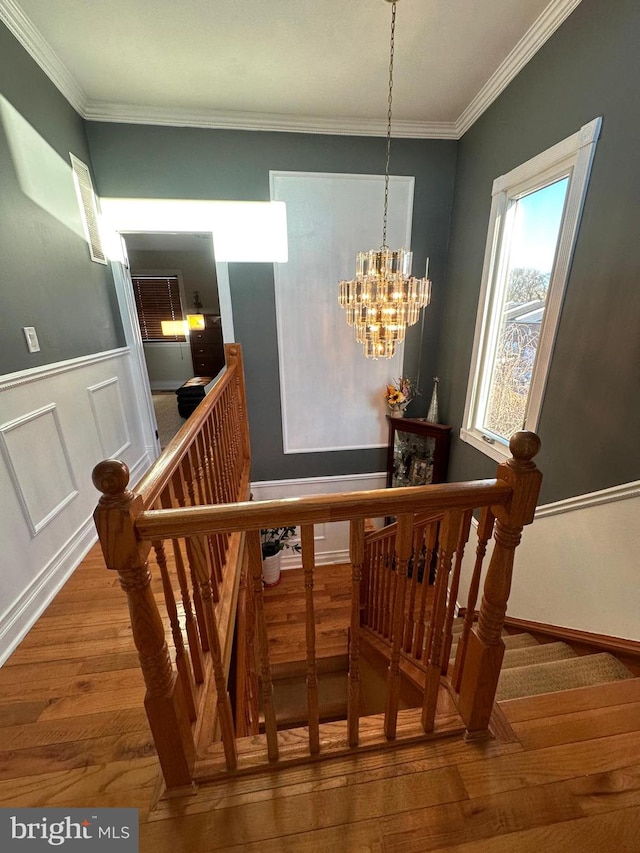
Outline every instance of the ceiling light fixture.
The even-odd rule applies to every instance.
[[[356,279],[348,281],[342,280],[339,284],[339,304],[345,309],[347,324],[355,328],[356,340],[363,345],[364,354],[368,358],[391,358],[395,355],[396,345],[404,340],[407,326],[417,323],[420,309],[430,304],[431,284],[427,277],[420,279],[411,276],[412,252],[401,249],[394,251],[386,246],[389,184],[395,28],[397,0],[384,0],[392,3],[390,49],[384,200],[383,233],[381,249],[356,253]]]

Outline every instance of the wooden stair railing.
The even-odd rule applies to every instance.
[[[226,530],[187,539],[182,536],[141,538],[135,526],[142,512],[246,500],[249,495],[250,450],[247,422],[241,347],[234,344],[225,347],[226,368],[223,375],[136,487],[135,493],[128,489],[129,472],[126,465],[116,460],[106,460],[95,467],[92,480],[102,495],[94,516],[107,568],[117,570],[128,600],[133,635],[146,685],[145,706],[166,783],[171,787],[191,784],[196,753],[210,741],[217,726],[233,726],[230,702],[226,685],[234,627],[239,581],[245,556],[243,534]],[[155,584],[149,556],[156,558],[161,588]],[[211,692],[218,694],[217,713],[212,709]],[[233,762],[234,745],[229,737],[229,763]],[[175,671],[171,662],[169,644],[174,655]]]
[[[398,525],[390,525],[366,536],[364,568],[369,584],[361,624],[388,645],[389,677],[396,672],[400,655],[422,671],[424,683],[423,725],[427,732],[433,724],[437,692],[443,676],[470,734],[484,732],[488,727],[504,650],[501,635],[510,588],[514,554],[523,526],[532,522],[542,476],[531,460],[539,449],[540,441],[533,433],[517,433],[510,444],[514,457],[498,468],[498,478],[514,486],[514,498],[503,506],[485,505],[480,512],[477,534],[478,540],[462,630],[459,636],[454,664],[449,673],[453,635],[452,631],[463,559],[471,528],[472,508],[414,518],[413,539],[409,560],[409,578],[408,589],[402,560],[396,562]],[[474,629],[473,619],[478,596],[483,562],[495,526],[496,530],[493,554],[487,572],[478,622]],[[435,550],[437,554],[436,582],[430,586],[429,569]],[[402,617],[404,638],[400,640],[398,622]],[[392,622],[388,616],[392,610],[396,615]]]
[[[117,570],[128,599],[133,632],[147,688],[145,704],[167,787],[180,787],[225,773],[292,759],[298,761],[331,753],[331,734],[342,751],[365,745],[446,731],[436,720],[436,703],[452,607],[446,596],[449,574],[457,584],[464,537],[473,509],[491,511],[500,530],[487,576],[479,626],[468,631],[465,662],[460,671],[460,711],[468,731],[486,729],[493,702],[495,664],[501,655],[498,625],[506,604],[514,548],[522,525],[532,518],[540,476],[531,460],[540,444],[532,433],[519,433],[511,442],[514,458],[498,469],[498,479],[260,502],[248,502],[249,448],[239,346],[227,348],[227,371],[134,493],[128,489],[128,472],[123,464],[110,459],[94,469],[94,482],[103,494],[94,516],[108,567]],[[305,588],[308,725],[296,734],[278,732],[263,597],[260,529],[299,525],[302,535],[303,584]],[[319,724],[313,593],[315,571],[314,524],[350,521],[351,601],[347,715],[343,733],[338,723]],[[361,717],[360,635],[370,617],[385,632],[391,646],[385,714],[379,719]],[[426,683],[422,713],[411,722],[399,708],[399,666],[407,648],[423,655]],[[252,639],[237,653],[243,664],[234,720],[227,678],[241,578],[240,618]],[[391,515],[398,518],[392,546],[386,541],[373,563],[365,557],[365,519]],[[428,574],[437,537],[438,547],[436,584],[441,590],[431,606],[433,618],[426,637],[420,633],[425,608],[418,576]],[[261,688],[265,735],[256,734],[258,682]],[[148,559],[152,553],[159,568],[154,581]],[[446,732],[461,731],[462,725],[448,719]]]

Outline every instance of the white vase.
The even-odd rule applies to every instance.
[[[265,586],[270,587],[277,585],[280,581],[281,577],[281,553],[279,552],[274,555],[262,558],[263,568],[262,575]]]
[[[404,417],[404,408],[397,408],[393,409],[392,407],[391,411],[390,416],[396,418],[400,418]]]

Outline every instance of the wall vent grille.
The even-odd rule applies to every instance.
[[[74,181],[87,242],[92,261],[107,265],[107,257],[104,250],[99,229],[97,197],[94,190],[89,167],[70,152],[70,159],[73,171]]]

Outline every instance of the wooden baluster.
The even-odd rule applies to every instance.
[[[240,482],[240,471],[239,458],[240,454],[239,439],[239,429],[237,421],[237,400],[236,402],[237,391],[233,385],[229,385],[229,392],[230,402],[228,415],[229,425],[229,431],[232,455],[231,460],[232,464],[231,469],[231,481],[234,495],[237,495]]]
[[[186,786],[191,784],[195,755],[195,750],[189,717],[181,682],[172,668],[163,625],[150,585],[151,577],[145,557],[149,550],[149,545],[144,546],[136,537],[135,521],[143,510],[142,499],[128,490],[129,470],[125,464],[116,460],[106,460],[95,467],[92,475],[93,483],[102,494],[94,518],[107,567],[118,572],[120,583],[127,596],[134,642],[137,648],[146,688],[144,703],[165,781],[168,787]]]
[[[388,541],[386,558],[385,563],[385,579],[382,606],[383,604],[381,633],[383,637],[388,638],[390,634],[392,619],[392,603],[394,594],[396,573],[395,568],[396,559],[395,554],[396,540],[397,536],[391,536]]]
[[[250,716],[250,704],[248,670],[249,666],[248,661],[249,656],[247,635],[248,629],[248,610],[247,575],[246,566],[243,566],[240,577],[238,593],[236,620],[236,671],[235,686],[235,731],[238,738],[247,736],[251,733],[249,724]]]
[[[194,490],[194,498],[196,505],[203,506],[207,504],[207,498],[202,461],[199,452],[199,442],[197,436],[196,439],[189,449],[188,456],[193,474]],[[206,541],[207,546],[205,551],[208,570],[211,580],[211,590],[214,602],[219,602],[219,587],[216,568],[216,556],[213,552],[211,538],[207,536]]]
[[[452,675],[452,683],[455,690],[459,692],[466,654],[466,648],[469,636],[473,623],[479,588],[482,566],[486,552],[488,542],[492,535],[494,523],[494,515],[489,507],[484,507],[481,513],[478,525],[478,544],[476,550],[476,559],[469,589],[467,603],[463,625],[456,651],[456,658]]]
[[[427,644],[428,655],[422,716],[422,726],[426,732],[433,732],[437,699],[440,682],[443,627],[446,613],[448,581],[462,519],[462,513],[456,510],[446,512],[440,528],[440,540],[434,600]]]
[[[219,450],[215,436],[214,413],[211,411],[204,427],[204,435],[203,439],[208,463],[210,494],[211,503],[220,504],[225,503],[225,496],[223,492],[220,472],[221,468],[218,456]],[[229,533],[221,533],[212,537],[215,542],[215,551],[218,557],[220,567],[225,566],[229,537]],[[223,581],[221,569],[219,575],[219,582]]]
[[[439,522],[432,522],[427,525],[425,532],[425,549],[424,568],[417,628],[414,641],[413,650],[413,656],[420,661],[423,657],[423,651],[425,624],[427,617],[427,604],[428,592],[432,588],[429,583],[430,571],[434,553],[438,540],[439,526]]]
[[[222,452],[223,474],[223,481],[225,497],[225,502],[230,502],[234,498],[231,477],[231,452],[228,431],[228,393],[225,393],[222,400],[223,406],[220,416],[220,440]]]
[[[215,503],[208,457],[203,432],[201,431],[196,437],[195,443],[200,463],[200,475],[205,503],[210,504]],[[224,564],[225,556],[218,536],[207,536],[214,593],[214,600],[219,601],[219,591],[222,580],[222,568]]]
[[[446,601],[447,591],[446,584],[447,580],[444,576],[444,572],[440,572],[440,567],[442,551],[442,525],[440,525],[438,532],[438,540],[436,544],[437,552],[437,561],[436,570],[433,588],[433,596],[431,610],[428,621],[427,637],[422,654],[422,660],[426,666],[432,654],[432,651],[436,629],[435,616],[438,602],[442,601]]]
[[[463,515],[456,550],[455,562],[449,592],[443,644],[441,672],[444,676],[447,672],[453,639],[452,628],[459,587],[461,567],[464,555],[465,547],[469,537],[472,514],[472,510],[467,510]]]
[[[177,575],[185,617],[185,625],[192,667],[195,680],[199,685],[204,680],[202,658],[202,653],[196,620],[195,621],[180,542],[176,539],[171,539]],[[161,504],[163,508],[171,508],[173,504],[170,494],[165,490],[161,497]],[[175,486],[176,474],[172,479],[172,486],[175,494]]]
[[[209,498],[208,487],[205,476],[205,467],[202,448],[202,435],[198,433],[188,451],[188,455],[193,473],[194,487],[194,499],[197,506],[204,506],[211,502]],[[212,592],[215,603],[219,600],[219,584],[217,563],[219,558],[215,552],[211,537],[207,537],[207,563],[212,581]]]
[[[240,444],[242,455],[244,460],[249,460],[251,456],[250,445],[250,438],[247,413],[245,409],[246,405],[246,395],[242,352],[240,346],[233,344],[225,347],[225,353],[229,368],[235,371],[234,380],[237,392],[237,402],[239,423],[241,427],[240,440]]]
[[[382,543],[380,539],[371,544],[371,550],[372,574],[370,584],[371,588],[369,612],[367,624],[371,629],[376,630],[379,606],[379,590],[381,569],[382,549]]]
[[[307,672],[306,679],[307,689],[309,741],[310,754],[315,755],[320,751],[319,729],[319,707],[317,669],[315,638],[315,619],[313,595],[315,558],[314,547],[314,525],[302,525],[301,530],[302,558],[304,575]]]
[[[251,735],[259,733],[259,698],[260,694],[259,679],[256,663],[255,628],[256,624],[256,607],[253,580],[250,574],[249,568],[247,568],[247,658],[248,662],[247,677],[247,686],[249,695],[248,708],[249,715],[248,719],[249,731]]]
[[[384,541],[380,540],[375,543],[374,572],[372,599],[372,609],[371,618],[369,623],[370,627],[377,631],[379,617],[381,594],[380,590],[382,581],[383,563],[383,553]]]
[[[152,543],[155,554],[157,564],[160,570],[166,607],[169,618],[175,649],[175,657],[176,667],[182,683],[183,690],[190,719],[195,722],[197,716],[193,691],[194,687],[193,678],[185,648],[174,594],[169,573],[163,541],[158,539]]]
[[[415,613],[417,592],[418,576],[424,532],[424,526],[414,527],[413,536],[412,553],[410,562],[411,572],[410,594],[407,617],[405,627],[405,634],[402,646],[405,651],[410,652],[411,650],[416,627]]]
[[[222,658],[222,654],[213,599],[211,576],[207,560],[208,547],[205,536],[200,537],[191,537],[191,547],[205,619],[217,698],[218,718],[225,756],[227,770],[235,769],[237,765],[237,756],[233,715]]]
[[[348,743],[351,748],[358,746],[359,732],[359,723],[361,707],[360,648],[360,612],[362,569],[364,557],[364,519],[355,519],[350,522],[350,555],[352,581],[351,590],[351,610],[349,640],[348,706],[347,713]]]
[[[224,458],[225,450],[224,446],[222,425],[223,421],[223,412],[218,408],[214,413],[215,437],[217,453],[218,473],[218,481],[221,494],[221,502],[225,503],[229,501],[229,495],[225,485],[225,467]]]
[[[262,685],[262,694],[268,757],[269,761],[277,761],[279,752],[278,747],[277,724],[273,696],[273,687],[270,668],[268,642],[264,609],[262,573],[262,561],[260,535],[259,530],[247,531],[246,540],[248,553],[249,567],[253,584],[255,607],[256,634],[258,642],[258,651],[260,662],[260,673]]]
[[[462,678],[458,707],[469,734],[485,732],[488,728],[504,652],[504,644],[501,635],[511,584],[515,549],[520,541],[523,526],[532,522],[541,484],[541,475],[532,460],[540,449],[540,440],[535,433],[521,431],[512,436],[509,445],[513,458],[498,466],[497,478],[506,482],[512,487],[513,493],[508,505],[492,507],[496,520],[494,538],[495,544],[485,580],[477,629],[471,630],[468,640],[465,665]]]
[[[400,689],[400,675],[399,664],[403,635],[404,607],[408,566],[409,560],[411,556],[413,532],[413,514],[403,514],[398,517],[398,524],[396,537],[396,578],[391,640],[392,644],[390,661],[387,680],[387,697],[384,726],[385,734],[388,739],[394,739],[396,734],[397,718]]]
[[[180,507],[184,507],[188,504],[195,505],[195,490],[191,466],[187,453],[180,463],[179,476],[174,476],[174,493]],[[200,596],[194,594],[193,600],[200,638],[200,646],[205,653],[209,650],[206,624]],[[187,537],[185,541],[186,552],[192,584],[193,591],[198,590],[198,582],[195,571],[191,542]]]

